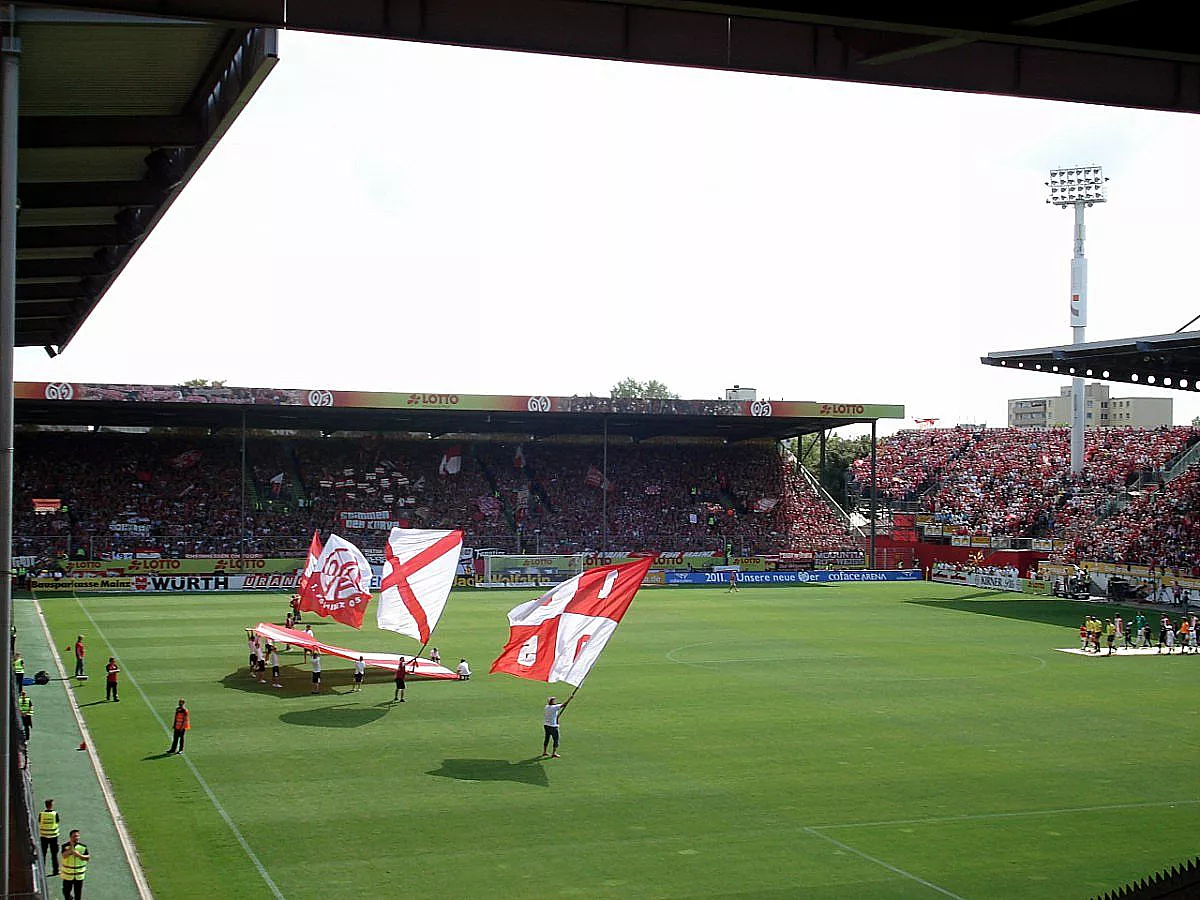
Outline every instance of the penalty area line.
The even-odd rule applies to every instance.
[[[811,827],[805,827],[805,832],[824,840],[847,852],[851,853],[905,878],[909,879],[943,895],[958,900],[965,900],[961,896],[913,874],[824,834]]]
[[[240,830],[222,805],[209,785],[190,758],[184,755],[184,760],[204,792],[258,872],[276,900],[287,900],[269,874],[266,868],[250,846]],[[130,670],[122,666],[126,678],[134,687],[166,736],[171,736],[172,732],[159,714]],[[76,600],[98,636],[108,645],[115,659],[119,662],[121,658],[118,654],[114,645],[108,639],[81,599],[77,595]]]

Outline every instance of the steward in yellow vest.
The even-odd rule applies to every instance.
[[[18,707],[25,733],[24,738],[27,743],[29,740],[32,728],[33,702],[22,689],[18,698]]]
[[[79,840],[79,830],[72,830],[69,835],[69,840],[63,847],[61,855],[61,867],[60,872],[63,883],[64,899],[71,900],[72,892],[77,900],[82,897],[82,886],[90,857],[86,845]]]
[[[54,868],[50,875],[57,875],[59,870],[59,845],[60,823],[59,814],[53,807],[54,799],[46,799],[45,804],[45,810],[38,812],[38,828],[44,865]]]

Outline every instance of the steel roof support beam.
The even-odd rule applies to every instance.
[[[155,206],[161,203],[165,196],[164,189],[149,181],[115,182],[26,183],[20,187],[20,198],[23,209],[45,209],[95,207],[132,207]]]
[[[111,272],[114,264],[106,264],[98,259],[85,257],[42,260],[21,260],[16,263],[16,276],[18,280],[34,278],[60,278],[64,280],[72,280],[87,276],[104,276]]]
[[[25,227],[19,230],[17,238],[17,248],[21,250],[113,246],[130,243],[137,237],[139,231],[116,225],[79,225],[75,226],[59,226]]]
[[[23,311],[31,308],[33,304],[42,303],[53,303],[60,306],[87,295],[87,288],[81,280],[67,282],[54,283],[18,284],[16,288],[16,301]]]
[[[2,758],[0,777],[0,849],[0,874],[5,880],[4,894],[8,893],[11,836],[12,738],[11,728],[13,707],[12,648],[8,639],[12,620],[12,536],[14,429],[13,348],[15,344],[15,292],[17,215],[19,78],[20,40],[12,35],[13,6],[5,5],[0,11],[3,34],[0,38],[0,646],[0,681],[0,751]]]
[[[134,116],[27,116],[20,119],[20,145],[21,149],[121,147],[195,147],[203,142],[202,125],[195,119],[183,116],[140,117]]]

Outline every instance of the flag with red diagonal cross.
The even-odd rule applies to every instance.
[[[656,556],[651,556],[629,563],[593,568],[558,585],[539,597],[513,608],[508,615],[510,630],[509,641],[491,667],[490,673],[502,672],[533,680],[568,683],[578,688],[597,660],[640,587]]]
[[[386,545],[377,618],[378,628],[405,634],[426,644],[443,611],[454,579],[463,540],[463,531],[458,531],[392,528]]]

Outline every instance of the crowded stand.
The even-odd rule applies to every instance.
[[[16,443],[14,554],[74,553],[91,557],[156,547],[173,556],[234,553],[303,555],[313,531],[335,532],[369,547],[381,543],[389,527],[464,528],[468,546],[526,553],[581,552],[603,546],[679,550],[730,550],[741,555],[790,550],[836,550],[857,547],[857,539],[774,443],[666,442],[610,443],[607,451],[597,442],[434,441],[418,439],[282,437],[217,435],[193,436],[64,431],[19,433]]]
[[[877,483],[881,500],[918,501],[938,525],[957,526],[965,533],[1015,537],[1074,536],[1090,527],[1132,480],[1157,482],[1170,463],[1200,438],[1196,428],[1106,428],[1087,431],[1084,468],[1078,476],[1070,475],[1070,429],[994,429],[960,426],[953,429],[902,431],[880,443],[877,454]],[[858,489],[866,494],[870,484],[870,460],[855,460],[851,473]]]
[[[1159,571],[1200,570],[1200,468],[1194,466],[1160,488],[1143,493],[1114,515],[1100,522],[1079,537],[1073,545],[1076,557],[1118,564],[1148,565]]]

